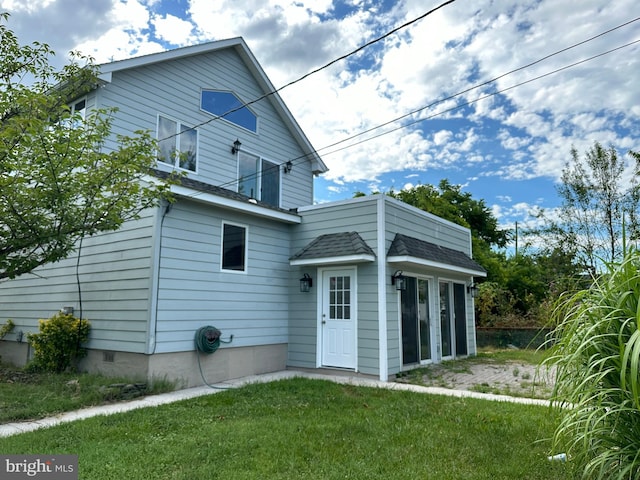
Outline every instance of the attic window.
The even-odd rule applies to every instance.
[[[216,116],[220,116],[228,121],[246,129],[257,133],[257,116],[247,107],[244,104],[236,95],[230,92],[209,90],[203,90],[201,93],[201,109],[206,112]]]

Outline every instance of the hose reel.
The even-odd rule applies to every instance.
[[[212,326],[203,326],[196,331],[194,340],[196,351],[199,353],[203,353],[208,355],[216,352],[222,343],[231,343],[233,339],[233,335],[230,336],[229,340],[222,340],[221,338],[222,334],[220,330]],[[200,361],[200,355],[197,354],[199,370],[204,384],[212,388],[226,388],[224,387],[216,387],[210,384],[205,380]]]

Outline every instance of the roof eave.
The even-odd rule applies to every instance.
[[[322,257],[290,260],[290,266],[312,266],[335,265],[343,264],[366,263],[375,261],[375,256],[366,254],[362,254],[358,255],[353,255],[329,257]]]
[[[301,217],[294,213],[270,209],[254,203],[250,201],[245,202],[227,198],[193,189],[179,185],[171,185],[171,192],[178,197],[184,198],[209,205],[232,210],[250,215],[266,218],[292,224],[297,224],[301,223]]]
[[[425,267],[448,272],[468,275],[476,277],[486,277],[487,275],[486,271],[478,270],[434,261],[408,255],[401,256],[391,256],[387,257],[387,262],[391,264],[395,264],[414,265],[420,267]]]

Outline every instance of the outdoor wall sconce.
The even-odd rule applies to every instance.
[[[287,174],[291,172],[293,164],[292,165],[292,161],[287,161],[287,162],[283,164],[283,169],[285,174]]]
[[[474,283],[472,283],[467,286],[467,292],[472,296],[470,297],[474,298],[477,296],[478,292],[478,288],[476,284]]]
[[[233,145],[231,149],[231,153],[235,155],[236,153],[240,151],[241,143],[238,138],[233,143]]]
[[[392,275],[391,280],[391,284],[396,286],[396,290],[401,291],[406,290],[407,285],[406,284],[406,277],[404,277],[401,270],[398,270]]]
[[[300,292],[309,292],[311,287],[312,287],[312,279],[306,272],[303,277],[300,280]]]

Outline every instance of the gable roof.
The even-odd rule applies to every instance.
[[[113,73],[124,70],[146,66],[161,62],[215,52],[225,49],[233,49],[243,61],[264,93],[283,120],[293,137],[300,146],[312,165],[312,172],[316,175],[326,172],[328,168],[317,153],[278,93],[272,93],[276,90],[242,37],[236,37],[229,39],[214,41],[157,53],[140,56],[99,65],[99,79],[107,83],[111,82]]]
[[[306,246],[290,258],[290,265],[316,265],[346,263],[369,262],[374,261],[376,257],[374,252],[367,244],[357,232],[343,232],[321,235],[313,240]]]
[[[487,272],[484,268],[463,252],[431,243],[420,239],[397,233],[387,253],[387,261],[390,263],[402,263],[433,267],[434,268],[485,277]]]

